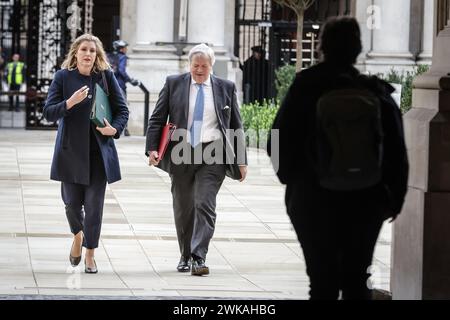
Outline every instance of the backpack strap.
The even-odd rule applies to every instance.
[[[103,85],[106,92],[107,96],[109,96],[109,90],[106,78],[105,73],[104,71],[101,71]]]

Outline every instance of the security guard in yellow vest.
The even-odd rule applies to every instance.
[[[25,68],[25,64],[19,60],[21,56],[17,53],[12,56],[13,61],[7,64],[6,69],[6,76],[9,87],[10,92],[19,91],[21,86],[24,82]],[[15,110],[17,113],[19,110],[19,95],[10,95],[9,98],[10,105],[9,107],[9,111],[13,111],[13,104],[14,96],[16,97]]]

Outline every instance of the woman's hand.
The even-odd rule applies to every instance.
[[[113,136],[117,133],[117,129],[116,129],[113,127],[111,125],[107,120],[108,119],[104,118],[105,127],[102,128],[97,126],[96,128],[102,135],[107,136]]]
[[[67,108],[69,111],[72,107],[81,102],[88,96],[89,88],[89,87],[85,85],[78,90],[74,92],[72,96],[66,101]]]

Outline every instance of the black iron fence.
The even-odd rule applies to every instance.
[[[247,103],[272,98],[275,92],[274,83],[274,69],[275,67],[270,48],[271,22],[271,0],[266,0],[256,1],[236,0],[235,5],[236,26],[235,29],[235,56],[239,57],[240,61],[240,66],[243,72],[243,85],[242,90],[244,94],[244,102]]]
[[[235,47],[234,54],[239,58],[241,67],[243,71],[243,89],[245,103],[270,99],[276,96],[275,83],[275,71],[284,64],[296,64],[297,24],[297,17],[291,9],[281,6],[270,0],[235,0],[235,15],[236,19],[235,28]],[[328,17],[339,15],[351,15],[352,0],[321,0],[315,2],[305,13],[304,22],[302,58],[302,65],[304,69],[318,62],[317,46],[320,27]]]
[[[11,59],[13,53],[20,53],[21,61],[25,62],[26,68],[25,76],[26,88],[20,95],[26,97],[21,99],[21,103],[25,105],[25,128],[30,129],[38,129],[55,128],[56,124],[47,122],[43,117],[42,111],[48,89],[54,74],[61,64],[72,40],[83,32],[89,32],[92,28],[92,8],[93,0],[0,0],[0,44],[3,59],[8,63]],[[3,99],[0,94],[0,101],[6,102],[5,96],[8,92],[3,92]]]

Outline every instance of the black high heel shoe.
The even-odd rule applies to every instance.
[[[80,263],[82,255],[82,250],[83,246],[81,243],[81,252],[80,256],[76,257],[72,256],[71,254],[75,240],[72,244],[71,250],[69,256],[69,260],[72,266],[72,267],[76,267]]]
[[[98,271],[96,263],[94,257],[93,259],[95,267],[91,268],[86,266],[86,260],[84,261],[85,265],[85,273],[96,274]]]

